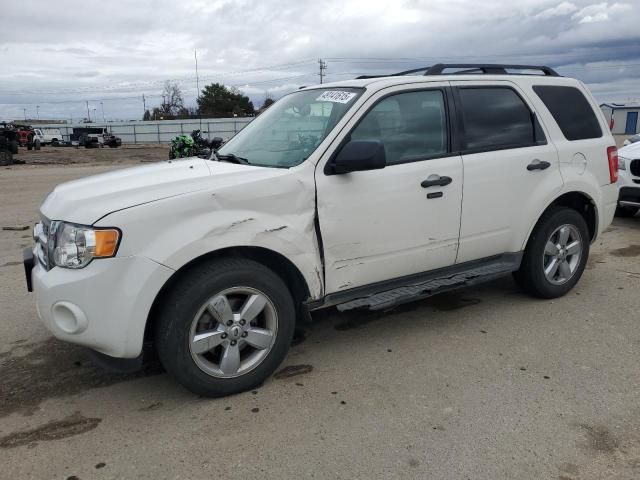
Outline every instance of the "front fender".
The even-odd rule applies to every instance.
[[[305,279],[312,298],[321,298],[323,291],[321,273],[321,262],[315,229],[315,188],[309,188],[299,178],[287,176],[259,186],[259,193],[253,195],[245,190],[230,188],[213,191],[201,191],[162,200],[113,213],[100,220],[97,226],[116,226],[124,232],[117,256],[142,255],[174,270],[178,270],[193,260],[209,253],[229,247],[260,247],[281,254],[293,263]]]

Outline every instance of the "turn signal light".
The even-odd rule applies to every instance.
[[[108,230],[95,230],[95,257],[110,257],[114,256],[118,245],[119,233],[117,230]]]

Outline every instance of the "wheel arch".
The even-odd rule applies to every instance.
[[[253,246],[242,246],[240,247],[229,247],[209,252],[193,259],[177,270],[165,283],[156,295],[148,314],[145,326],[144,339],[146,343],[153,338],[155,323],[158,310],[161,306],[168,291],[194,268],[202,263],[221,258],[244,258],[254,260],[270,269],[282,278],[292,295],[296,306],[298,320],[309,314],[302,303],[310,296],[309,286],[303,274],[294,263],[283,255],[271,249]]]
[[[589,230],[591,244],[596,239],[598,230],[599,215],[596,203],[592,197],[583,191],[570,191],[564,193],[557,197],[544,208],[538,216],[535,222],[530,228],[522,248],[525,249],[533,232],[539,223],[544,214],[550,209],[559,206],[563,206],[575,210],[582,215],[586,222]]]

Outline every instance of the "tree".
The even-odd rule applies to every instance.
[[[201,95],[198,99],[198,109],[200,114],[205,116],[216,117],[245,116],[254,114],[255,110],[253,105],[249,98],[241,93],[237,88],[233,87],[229,88],[220,83],[216,83],[208,85],[202,90]]]
[[[184,108],[182,93],[177,83],[167,80],[164,85],[162,96],[163,96],[163,103],[160,108],[164,116],[172,116],[177,115],[180,110]]]
[[[143,117],[143,121],[147,121],[151,120],[151,114],[149,110],[145,110]]]
[[[270,106],[276,101],[269,97],[267,97],[264,102],[261,108],[261,110],[268,108]]]

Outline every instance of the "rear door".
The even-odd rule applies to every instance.
[[[561,189],[563,184],[560,172],[557,151],[534,113],[533,108],[521,90],[514,83],[507,81],[478,81],[452,81],[457,107],[464,173],[463,201],[461,221],[460,241],[457,263],[464,262],[510,252],[520,252],[532,222]]]

